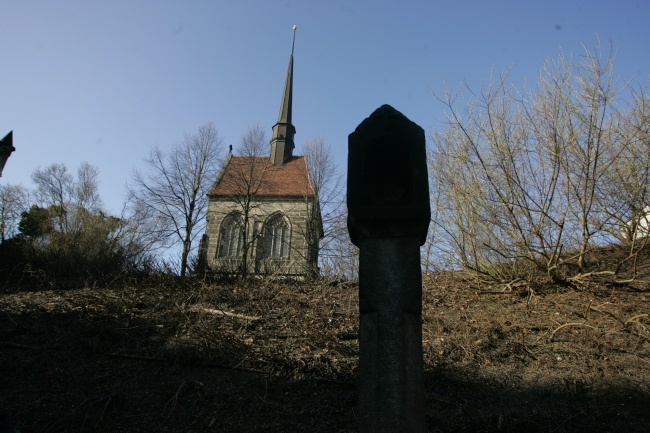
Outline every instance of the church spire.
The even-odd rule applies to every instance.
[[[271,153],[270,157],[272,165],[279,166],[284,164],[292,155],[293,150],[295,146],[293,138],[296,131],[292,123],[292,101],[293,79],[293,56],[295,44],[295,37],[297,28],[294,24],[293,28],[294,32],[293,37],[291,54],[288,69],[279,115],[277,123],[273,127],[273,135],[271,141]]]

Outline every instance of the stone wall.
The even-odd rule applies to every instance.
[[[308,262],[309,252],[307,240],[307,220],[314,205],[314,198],[278,197],[264,197],[253,200],[249,215],[248,234],[246,242],[249,246],[247,257],[247,273],[252,274],[276,274],[281,275],[304,276],[317,268],[317,257],[312,257],[312,263]],[[234,212],[243,213],[241,203],[224,197],[211,197],[208,208],[206,234],[207,235],[206,262],[212,271],[218,272],[236,273],[241,263],[241,259],[225,258],[217,258],[221,224],[225,217]],[[265,221],[277,212],[281,212],[289,223],[290,235],[290,249],[288,259],[269,259],[262,261],[256,261],[259,235],[262,231],[262,227]]]

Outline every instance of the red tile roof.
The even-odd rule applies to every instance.
[[[315,196],[308,172],[306,159],[302,156],[293,156],[282,166],[272,166],[269,157],[230,156],[226,162],[219,177],[209,194],[211,196],[222,196],[245,195],[249,193],[256,196]]]

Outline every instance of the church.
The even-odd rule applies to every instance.
[[[293,156],[295,128],[292,122],[293,61],[295,39],[295,26],[294,38],[278,120],[273,129],[269,156],[236,156],[230,153],[208,195],[209,199],[206,232],[202,239],[201,252],[204,262],[212,272],[228,274],[308,277],[318,274],[318,242],[324,235],[318,199],[309,175],[308,164],[305,156]]]

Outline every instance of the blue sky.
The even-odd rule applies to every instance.
[[[364,118],[385,102],[393,106],[428,131],[440,126],[441,109],[431,92],[443,93],[445,83],[454,88],[463,79],[475,88],[488,78],[492,67],[499,72],[511,67],[511,78],[534,85],[545,57],[556,57],[559,47],[580,56],[583,44],[592,47],[598,34],[604,46],[611,42],[617,50],[616,70],[622,79],[647,84],[650,68],[650,1],[643,0],[427,1],[384,0],[360,1],[188,1],[66,1],[2,0],[0,34],[0,137],[13,129],[15,149],[0,181],[32,187],[30,176],[34,168],[61,161],[73,170],[84,160],[100,168],[100,193],[109,212],[120,213],[125,184],[134,168],[143,168],[142,160],[153,144],[167,149],[206,122],[214,122],[226,145],[236,145],[249,126],[258,123],[270,132],[277,118],[291,46],[292,25],[298,25],[295,50],[293,118],[298,153],[302,142],[320,136],[332,147],[342,171],[346,167],[347,137]]]

